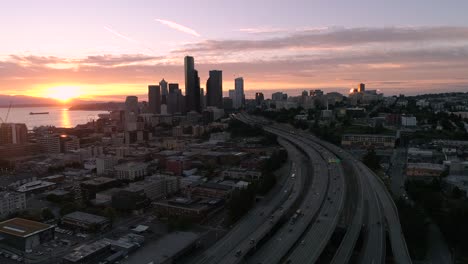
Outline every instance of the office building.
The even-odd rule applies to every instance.
[[[198,73],[195,69],[194,62],[194,58],[190,56],[186,56],[184,60],[185,85],[186,107],[187,112],[194,111],[201,112],[200,101],[200,82],[199,78]]]
[[[286,93],[280,92],[274,92],[276,93],[272,93],[272,100],[275,101],[286,101],[288,96]]]
[[[150,201],[146,196],[143,188],[139,186],[129,186],[120,190],[116,194],[112,196],[112,207],[118,210],[126,211],[139,210],[144,208],[149,205]]]
[[[358,92],[363,93],[365,92],[365,84],[364,83],[360,83],[358,88]]]
[[[40,135],[37,139],[37,143],[41,146],[41,148],[45,153],[52,154],[57,154],[61,152],[61,147],[60,136],[55,134],[45,134],[41,136]]]
[[[207,81],[206,88],[207,89],[206,96],[206,105],[209,106],[214,106],[218,108],[222,108],[223,107],[222,98],[222,71],[217,70],[213,70],[209,72],[209,77]]]
[[[137,130],[137,118],[139,113],[138,98],[139,97],[133,96],[127,96],[125,103],[124,127],[126,131],[133,131]]]
[[[138,99],[138,97],[136,96],[128,96],[126,97],[125,106],[125,111],[128,113],[134,113],[137,115],[139,114]]]
[[[15,144],[23,144],[27,142],[27,134],[28,130],[26,125],[21,123],[4,123],[0,124],[0,145]]]
[[[148,98],[149,108],[149,112],[153,114],[159,114],[161,110],[161,87],[158,85],[149,85],[148,88]]]
[[[6,191],[1,191],[0,194],[0,218],[4,218],[14,213],[19,212],[26,209],[26,197],[25,193],[14,192]]]
[[[114,165],[115,167],[118,163],[118,158],[113,156],[104,156],[96,158],[96,169],[97,175],[105,175],[110,174],[114,169]]]
[[[244,81],[242,77],[239,77],[235,79],[235,88],[234,108],[241,108],[243,107],[245,102],[244,87]]]
[[[135,187],[139,187],[143,189],[145,193],[146,197],[147,197],[151,200],[158,200],[173,194],[179,191],[179,177],[175,176],[162,175],[153,176],[147,177],[143,180],[132,183],[128,186]]]
[[[201,109],[205,109],[206,107],[206,98],[205,93],[203,88],[200,88],[200,105]]]
[[[99,177],[89,180],[81,182],[80,186],[81,190],[81,194],[84,200],[88,200],[95,199],[96,197],[96,193],[109,189],[113,187],[116,187],[118,184],[117,180],[110,178],[102,177]]]
[[[169,89],[169,93],[175,93],[179,91],[179,84],[177,83],[169,83],[168,85]]]
[[[168,83],[163,79],[162,79],[159,84],[161,91],[161,104],[167,104],[168,87]]]
[[[261,105],[263,103],[264,99],[264,94],[260,92],[257,92],[255,95],[255,101],[257,106]]]
[[[148,164],[141,162],[129,162],[114,166],[115,174],[117,179],[127,181],[133,181],[137,179],[142,179],[146,175],[147,171]]]

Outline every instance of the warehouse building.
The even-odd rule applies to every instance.
[[[13,218],[0,223],[0,243],[13,248],[23,251],[30,251],[35,247],[49,241],[54,239],[54,226],[38,222],[20,218]]]

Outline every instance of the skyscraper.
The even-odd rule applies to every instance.
[[[137,127],[137,118],[139,113],[138,98],[139,97],[133,96],[127,96],[125,103],[125,112],[124,125],[125,131],[135,131]]]
[[[161,93],[161,104],[167,104],[168,87],[168,83],[163,79],[162,79],[159,84],[160,85]]]
[[[138,97],[136,96],[127,96],[126,98],[125,105],[125,109],[126,113],[133,113],[136,115],[140,114],[139,113],[138,101]]]
[[[179,91],[179,84],[177,83],[169,83],[169,93],[172,93],[177,91],[178,89]]]
[[[197,69],[196,71],[195,69],[193,72],[195,83],[193,94],[193,104],[194,108],[190,110],[187,109],[187,112],[192,111],[192,110],[197,112],[200,113],[201,113],[201,103],[200,94],[201,96],[200,87],[200,80]]]
[[[360,83],[359,85],[358,92],[362,93],[365,92],[365,84],[364,83]]]
[[[155,114],[159,114],[161,110],[161,90],[159,85],[149,85],[148,88],[148,98],[149,108],[149,112]]]
[[[206,106],[206,98],[205,93],[203,88],[200,88],[200,106],[202,110],[206,108],[207,104]]]
[[[169,92],[167,98],[167,111],[169,114],[180,113],[184,112],[184,96],[183,96],[179,87],[178,83],[170,83],[169,86]]]
[[[222,99],[222,71],[217,70],[213,70],[209,72],[209,77],[207,81],[206,88],[207,89],[206,94],[206,105],[209,106],[214,106],[220,108],[222,108],[223,104]]]
[[[239,108],[243,107],[245,98],[244,91],[244,81],[242,77],[240,77],[235,79],[235,95],[234,108]]]
[[[198,73],[195,69],[194,64],[194,58],[190,56],[186,56],[184,60],[185,85],[186,107],[187,112],[194,111],[201,112],[200,101],[200,83]]]

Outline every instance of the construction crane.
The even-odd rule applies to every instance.
[[[4,121],[0,116],[0,121],[1,121],[0,123],[7,123],[10,111],[12,106],[12,102],[10,102],[6,115]]]

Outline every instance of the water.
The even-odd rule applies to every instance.
[[[26,108],[11,108],[7,122],[16,123],[25,123],[29,129],[39,126],[47,126],[49,125],[57,127],[72,128],[79,124],[84,124],[90,121],[98,119],[98,114],[103,113],[109,113],[106,111],[68,111],[68,109],[63,107],[30,107]],[[8,108],[0,108],[0,118],[4,120],[8,111]],[[49,114],[39,115],[30,115],[29,112],[49,112]]]

